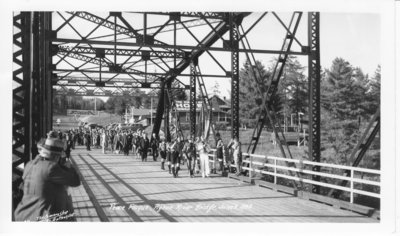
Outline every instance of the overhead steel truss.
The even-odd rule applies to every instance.
[[[24,12],[14,15],[14,43],[16,50],[13,55],[15,64],[13,81],[19,85],[14,89],[13,132],[14,142],[13,153],[18,156],[27,156],[35,141],[52,128],[51,101],[55,93],[71,96],[134,96],[136,89],[161,89],[152,133],[159,133],[163,119],[165,127],[169,125],[169,118],[166,114],[172,109],[168,95],[173,81],[179,80],[185,89],[190,89],[191,135],[195,135],[196,76],[231,79],[231,118],[232,137],[239,137],[239,72],[240,54],[270,54],[279,56],[283,61],[289,55],[307,56],[309,60],[310,122],[310,155],[314,161],[319,161],[320,153],[319,83],[320,79],[319,40],[319,13],[313,12],[309,13],[308,30],[309,42],[302,43],[287,23],[274,12],[266,12],[250,20],[247,28],[243,28],[243,21],[252,13],[244,12],[109,12],[95,14],[87,12]],[[288,48],[273,49],[251,48],[248,42],[246,47],[242,46],[247,36],[268,14],[275,18],[285,33],[286,39],[298,45],[300,49]],[[279,60],[280,65],[276,76],[267,88],[259,87],[264,99],[262,116],[263,120],[259,127],[260,131],[266,119],[272,119],[267,101],[278,85],[284,62]],[[213,73],[197,75],[195,68],[205,54],[220,69],[220,73]],[[229,53],[229,66],[223,64],[216,53]],[[183,43],[179,39],[183,33],[188,42]],[[261,132],[255,132],[252,140],[257,140]],[[200,26],[202,34],[195,30]],[[167,130],[166,137],[171,137]],[[252,148],[258,144],[252,143]]]

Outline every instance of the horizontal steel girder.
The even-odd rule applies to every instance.
[[[153,73],[147,72],[148,78],[155,78],[153,77],[159,78],[163,76],[173,75],[174,76],[190,77],[190,74],[176,74],[172,71],[171,71],[167,73]],[[71,69],[55,69],[52,71],[57,72],[74,72],[93,73],[99,73],[99,71],[97,70],[89,70],[81,69],[77,70]],[[141,75],[144,73],[132,71],[118,72],[103,71],[100,72],[106,74],[116,74],[114,73],[123,74]],[[203,77],[224,78],[228,78],[231,76],[229,75],[224,75],[208,74],[204,74]]]
[[[113,22],[107,20],[90,13],[86,12],[66,12],[68,13],[89,21],[96,24],[99,24],[114,31],[114,29],[117,33],[122,34],[124,34],[136,39],[143,37],[139,32],[133,29],[116,24]],[[165,45],[165,43],[158,40],[154,40],[154,44],[157,45]]]
[[[75,53],[80,54],[96,54],[97,50],[101,50],[103,51],[105,55],[130,56],[135,56],[142,57],[143,55],[147,56],[147,54],[150,58],[154,57],[159,58],[184,58],[188,56],[187,53],[181,52],[179,52],[179,51],[175,53],[167,51],[162,51],[131,49],[118,49],[114,50],[113,48],[105,48],[83,47],[78,47],[58,46],[59,51]]]
[[[233,50],[229,48],[213,47],[202,44],[196,46],[178,45],[175,46],[166,44],[162,45],[157,45],[140,43],[126,42],[119,42],[113,43],[115,42],[97,40],[77,39],[57,38],[52,40],[52,42],[57,43],[72,43],[94,45],[112,45],[116,44],[118,46],[144,47],[160,48],[169,49],[182,49],[196,51],[215,51],[230,52]],[[278,50],[251,49],[243,49],[239,48],[238,51],[243,52],[265,54],[280,54],[297,55],[301,55],[306,56],[309,54],[306,52],[302,52],[290,51],[290,52]]]
[[[111,67],[115,64],[107,62],[103,60],[97,59],[99,58],[94,58],[79,54],[70,52],[66,52],[60,51],[59,54],[64,55],[66,55],[66,57],[70,57],[79,60],[106,67]],[[160,77],[149,75],[149,73],[146,73],[142,71],[129,68],[121,67],[121,71],[115,72],[112,73],[118,73],[135,74],[144,77],[148,75],[148,78],[155,79],[155,80],[160,78]],[[53,69],[53,71],[58,71],[63,70],[65,69]],[[83,70],[75,70],[75,69],[72,71],[85,71]],[[95,71],[86,71],[89,72],[97,72]]]

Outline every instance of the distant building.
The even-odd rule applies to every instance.
[[[145,126],[147,126],[151,124],[152,123],[151,119],[155,120],[154,119],[156,115],[156,110],[154,109],[148,109],[141,108],[137,109],[133,109],[133,111],[129,112],[124,115],[124,122],[127,123],[141,123]]]
[[[225,98],[221,98],[215,95],[210,98],[210,101],[212,106],[213,122],[216,124],[223,124],[229,126],[231,121],[230,103]],[[151,109],[133,109],[133,115],[128,109],[128,113],[123,116],[125,123],[141,123],[146,126],[152,124],[151,118],[155,119],[156,115],[156,109],[152,109],[152,116],[151,113]],[[189,101],[175,101],[176,108],[179,118],[180,124],[190,124],[190,106]],[[202,113],[202,101],[197,101],[196,112],[196,121],[198,122],[201,120],[200,117]]]
[[[210,98],[210,101],[212,106],[213,122],[216,124],[222,124],[229,125],[231,121],[230,103],[224,98],[222,99],[216,95],[215,95]],[[179,119],[182,124],[186,124],[190,123],[190,114],[189,110],[190,106],[189,101],[176,101],[176,106],[179,117]],[[202,105],[202,101],[197,101],[196,114],[196,121],[199,121],[200,119]]]
[[[216,95],[212,96],[210,100],[211,100],[213,115],[213,116],[215,123],[223,123],[227,125],[229,125],[231,121],[231,106],[230,102],[228,102],[224,96],[223,99],[222,99]]]

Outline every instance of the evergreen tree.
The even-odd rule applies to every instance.
[[[368,79],[361,69],[352,67],[349,62],[341,58],[337,58],[333,61],[331,69],[326,71],[326,75],[321,84],[321,115],[321,129],[323,132],[322,138],[323,146],[334,150],[334,155],[340,163],[350,165],[354,161],[348,159],[349,155],[358,141],[361,131],[360,127],[362,118],[369,119],[369,114],[368,112],[370,105],[367,98],[368,86]]]
[[[240,102],[239,104],[240,122],[248,126],[252,127],[256,124],[256,120],[260,113],[263,105],[262,103],[263,97],[259,92],[258,85],[251,70],[250,64],[247,60],[239,72],[239,98]],[[257,61],[254,70],[255,73],[262,86],[267,87],[268,81],[270,75],[270,71],[265,69],[264,65],[261,64],[261,62]],[[281,111],[282,107],[282,100],[281,93],[278,92],[276,95],[271,98],[274,109],[277,113]]]
[[[381,67],[379,64],[378,66],[373,77],[369,80],[368,87],[369,87],[368,94],[368,99],[370,107],[369,106],[368,113],[371,115],[375,113],[378,108],[378,107],[380,104],[380,97],[381,77]]]
[[[302,66],[295,56],[289,56],[285,65],[283,77],[281,79],[281,84],[282,88],[281,91],[287,91],[283,95],[285,99],[285,104],[284,108],[286,112],[285,116],[290,118],[291,114],[296,114],[294,121],[297,125],[298,121],[298,117],[297,114],[301,112],[301,113],[305,113],[307,109],[308,105],[308,86],[307,80],[304,74],[304,66]]]

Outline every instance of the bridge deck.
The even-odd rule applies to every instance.
[[[78,221],[100,221],[175,222],[354,222],[378,222],[377,220],[348,211],[335,208],[319,203],[305,200],[283,193],[252,185],[228,178],[215,175],[210,178],[189,178],[188,173],[185,167],[180,172],[180,178],[174,178],[166,171],[160,171],[160,162],[153,162],[151,156],[148,162],[141,162],[132,155],[126,156],[114,154],[102,154],[99,148],[88,152],[80,146],[72,151],[72,160],[78,168],[83,178],[83,184],[77,188],[69,188],[73,198],[76,216]]]

